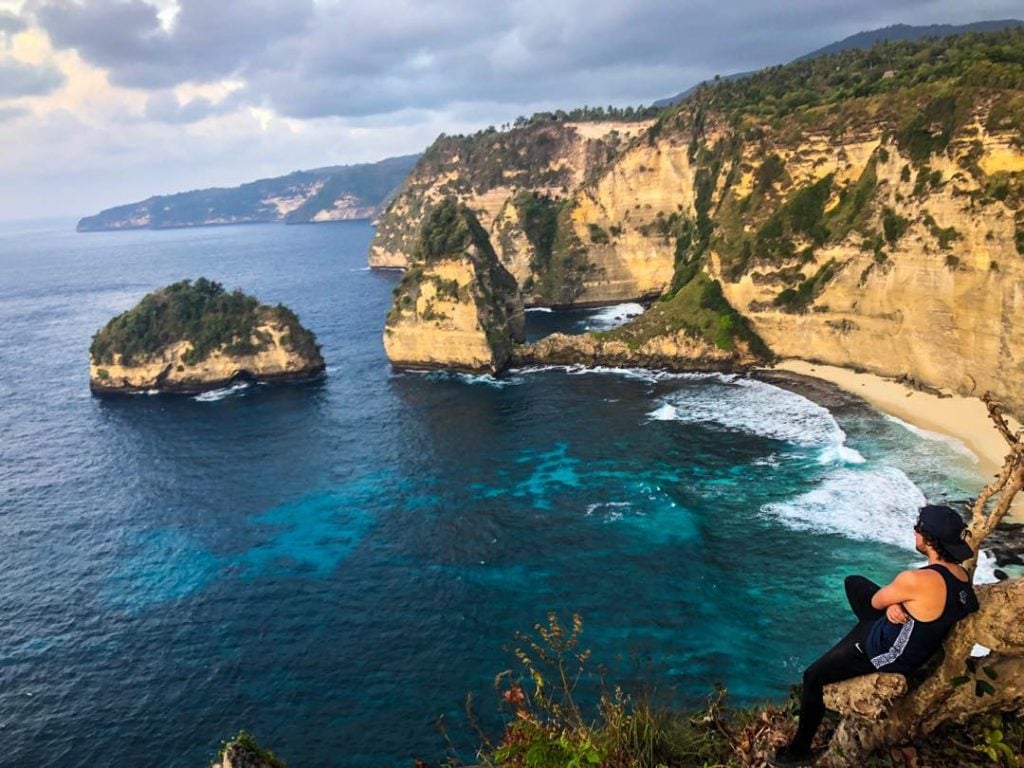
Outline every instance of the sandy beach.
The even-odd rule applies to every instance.
[[[998,472],[1006,452],[1006,443],[992,424],[984,404],[979,398],[972,398],[946,393],[941,396],[913,389],[901,383],[872,374],[794,359],[787,359],[778,363],[775,368],[828,381],[862,398],[880,411],[890,414],[918,428],[942,434],[959,440],[977,456],[980,475],[990,477]],[[1008,517],[1016,522],[1024,522],[1024,498],[1019,494]],[[1016,430],[1021,426],[1010,418],[1011,427]]]

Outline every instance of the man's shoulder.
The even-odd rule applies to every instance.
[[[911,569],[900,572],[896,577],[894,581],[904,587],[913,590],[925,590],[930,589],[939,584],[944,584],[944,578],[932,568],[926,567],[924,568]]]

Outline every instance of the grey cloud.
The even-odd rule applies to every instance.
[[[21,107],[0,107],[0,123],[4,123],[22,116],[29,114],[29,110]]]
[[[148,97],[145,105],[144,114],[147,119],[157,122],[172,124],[187,124],[197,122],[206,118],[230,112],[237,108],[238,104],[236,100],[230,97],[216,103],[204,97],[197,97],[181,104],[173,92],[166,91],[154,94]]]
[[[858,31],[899,22],[963,21],[987,15],[979,2],[966,13],[952,1],[908,0],[897,8],[888,0],[820,0],[783,4],[752,2],[645,0],[595,3],[590,0],[529,0],[484,7],[453,2],[422,4],[417,15],[401,0],[379,0],[373,25],[350,4],[321,7],[314,30],[293,49],[292,65],[273,71],[248,71],[249,97],[262,99],[281,112],[296,117],[367,115],[411,108],[446,109],[459,101],[498,101],[513,105],[555,100],[567,106],[584,103],[633,103],[673,94],[704,78],[783,62]],[[1009,5],[997,0],[990,3],[995,12]]]
[[[160,88],[187,82],[208,82],[229,76],[261,59],[269,47],[280,40],[305,31],[312,11],[312,0],[249,0],[245,2],[209,2],[205,0],[179,0],[180,10],[170,31],[161,27],[156,8],[142,0],[91,0],[88,4],[67,0],[36,0],[29,9],[57,47],[76,49],[87,60],[109,70],[112,83],[129,87]]]
[[[52,92],[61,86],[65,81],[64,75],[57,69],[51,66],[33,66],[12,60],[0,61],[0,99],[44,95]]]
[[[898,23],[956,22],[1019,15],[1019,0],[977,0],[969,5],[952,0],[859,0],[805,0],[783,4],[746,0],[605,0],[518,0],[484,5],[475,0],[391,0],[327,2],[272,0],[237,2],[180,1],[180,12],[171,30],[161,29],[155,8],[141,0],[33,0],[32,11],[58,47],[76,47],[84,57],[110,71],[113,83],[163,89],[185,81],[202,82],[233,75],[247,83],[237,101],[271,107],[282,114],[298,118],[381,115],[411,110],[444,110],[465,102],[508,104],[511,111],[524,104],[632,103],[667,96],[710,76],[778,64],[858,31]],[[212,106],[198,101],[182,106],[158,96],[151,105],[153,119],[185,123]]]
[[[26,21],[14,13],[7,11],[0,11],[0,35],[8,35],[15,34],[24,30],[27,26]]]

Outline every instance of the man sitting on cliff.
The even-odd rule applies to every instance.
[[[811,743],[824,715],[823,691],[824,685],[875,672],[909,673],[924,664],[940,647],[955,623],[979,608],[969,574],[960,564],[975,554],[965,540],[968,533],[960,516],[948,506],[929,505],[921,508],[915,528],[915,549],[928,557],[928,565],[918,569],[901,572],[890,584],[881,588],[862,576],[850,576],[845,581],[846,597],[859,622],[848,634],[804,672],[798,729],[790,744],[777,750],[775,761],[779,765],[801,765],[812,760]]]

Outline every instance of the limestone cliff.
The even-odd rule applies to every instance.
[[[436,205],[425,222],[415,252],[415,260],[395,292],[394,305],[388,316],[384,332],[384,346],[390,360],[397,367],[426,368],[444,368],[474,372],[497,372],[506,364],[514,342],[523,341],[525,326],[523,306],[514,278],[500,263],[484,230],[472,212],[451,198]]]
[[[422,156],[401,190],[380,220],[369,258],[371,267],[407,267],[411,261],[420,228],[432,208],[449,195],[473,210],[490,237],[499,258],[525,290],[527,303],[553,305],[604,299],[580,299],[577,284],[588,275],[599,274],[604,265],[587,260],[585,243],[556,222],[572,216],[572,206],[566,202],[570,193],[614,159],[619,150],[651,124],[650,120],[611,120],[580,122],[538,117],[503,132],[491,129],[472,136],[440,137]]]
[[[194,283],[183,281],[146,296],[135,308],[115,318],[95,336],[90,351],[90,388],[97,393],[126,393],[152,391],[182,393],[193,393],[222,387],[238,379],[272,382],[306,380],[321,374],[326,368],[313,334],[301,326],[293,312],[282,306],[267,307],[238,292],[227,294],[220,285],[201,278]]]
[[[737,365],[777,355],[855,367],[969,394],[992,390],[1017,417],[1024,411],[1024,166],[1024,31],[888,44],[766,70],[743,80],[709,84],[598,162],[578,160],[575,173],[546,153],[559,139],[538,130],[487,134],[489,140],[439,142],[423,159],[382,224],[372,260],[398,265],[408,249],[399,219],[417,222],[444,191],[453,190],[481,210],[500,257],[521,284],[527,304],[576,305],[658,297],[649,312],[609,338],[547,344],[547,357],[624,358],[618,342],[626,342],[633,362],[647,344],[666,350],[683,334],[708,344]],[[557,168],[563,191],[541,182]],[[700,361],[702,354],[683,344],[679,353]]]
[[[573,196],[572,232],[581,240],[597,230],[608,233],[607,242],[589,244],[587,259],[621,266],[616,281],[609,269],[584,279],[579,296],[638,296],[662,289],[669,298],[699,272],[719,281],[726,301],[745,316],[775,354],[862,368],[964,393],[996,392],[1018,416],[1024,409],[1024,181],[1024,33],[1020,31],[890,46],[766,71],[743,82],[710,85],[658,123]]]

